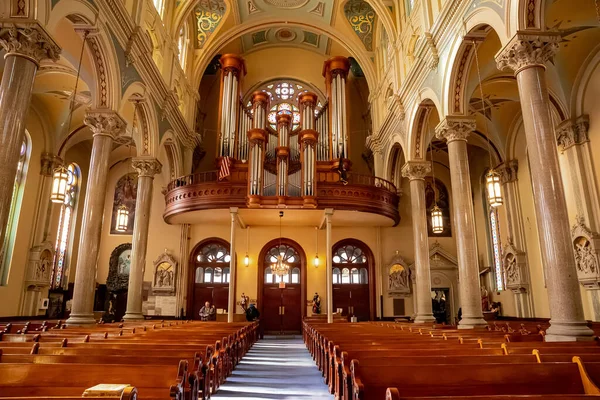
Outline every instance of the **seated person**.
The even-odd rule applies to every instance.
[[[214,306],[215,305],[211,306],[209,301],[206,301],[204,306],[200,309],[199,315],[201,320],[204,321],[216,320],[216,310]]]
[[[250,304],[249,308],[246,311],[246,317],[247,321],[254,321],[258,319],[260,315],[260,313],[254,304]]]

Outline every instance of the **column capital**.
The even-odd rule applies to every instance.
[[[277,112],[276,119],[277,125],[279,128],[279,125],[284,125],[290,127],[291,125],[292,120],[292,116],[289,114],[283,112],[279,112],[278,114]]]
[[[545,63],[552,60],[559,47],[559,43],[562,39],[560,33],[554,32],[532,31],[519,31],[496,56],[497,67],[501,70],[512,69],[516,75],[521,69],[533,66],[541,66],[545,68]]]
[[[156,158],[150,157],[140,157],[132,159],[132,165],[137,171],[139,177],[148,177],[153,178],[155,174],[159,174],[162,170],[162,165]]]
[[[314,108],[317,104],[318,97],[316,93],[310,92],[305,92],[298,96],[298,103],[301,104],[305,104],[312,105]]]
[[[436,137],[439,139],[446,139],[448,143],[454,141],[459,140],[466,141],[468,136],[476,127],[476,122],[475,117],[467,116],[447,116],[435,128]]]
[[[222,69],[225,73],[229,72],[233,72],[236,76],[245,75],[246,73],[246,67],[244,59],[240,56],[235,54],[223,54],[220,59],[220,64]]]
[[[409,178],[409,180],[423,180],[431,171],[431,162],[427,161],[407,161],[402,168],[401,172],[403,177]]]
[[[557,143],[561,151],[562,152],[575,145],[579,145],[589,141],[588,133],[589,125],[589,115],[582,115],[576,118],[565,120],[557,126],[555,132]]]
[[[502,185],[508,183],[517,181],[518,166],[518,162],[517,158],[512,160],[509,160],[500,165],[496,170],[500,175],[500,181]]]
[[[334,75],[341,74],[345,80],[350,69],[350,62],[348,58],[343,56],[335,56],[324,62],[323,69],[323,76],[329,79]]]
[[[40,62],[45,59],[49,59],[53,61],[58,61],[61,49],[44,28],[37,22],[16,22],[7,22],[0,30],[0,44],[7,52],[5,57],[12,55],[19,56],[27,58],[39,66]]]
[[[267,92],[257,91],[251,94],[251,102],[253,106],[261,106],[266,109],[267,108],[270,101],[270,98]]]
[[[93,132],[94,136],[101,135],[109,136],[114,139],[125,133],[126,122],[123,119],[119,114],[112,110],[106,109],[97,109],[93,110],[88,110],[84,119],[84,124],[88,126]]]
[[[41,164],[40,174],[43,176],[53,176],[54,169],[58,166],[63,164],[63,160],[59,157],[53,154],[49,153],[42,153],[40,160]]]

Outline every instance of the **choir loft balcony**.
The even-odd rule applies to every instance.
[[[316,170],[316,195],[307,201],[306,197],[298,196],[261,196],[257,198],[248,194],[247,168],[243,168],[243,164],[232,167],[231,175],[219,182],[217,170],[185,176],[170,182],[165,195],[166,206],[164,216],[165,222],[175,224],[214,221],[220,213],[215,213],[216,209],[228,212],[230,207],[236,207],[242,209],[269,209],[280,208],[300,210],[322,210],[330,207],[336,210],[336,217],[358,225],[362,222],[379,226],[396,226],[400,220],[398,208],[399,199],[396,188],[392,183],[381,178],[348,172],[346,178],[347,184],[341,183],[338,172]],[[312,214],[307,212],[306,217]]]

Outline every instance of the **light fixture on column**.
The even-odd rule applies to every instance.
[[[271,266],[272,272],[278,276],[282,277],[288,274],[290,268],[283,260],[283,256],[286,254],[282,254],[281,250],[282,246],[281,222],[284,214],[282,210],[279,213],[279,228],[280,232],[279,243],[279,249],[276,262]]]
[[[65,201],[67,193],[69,172],[62,164],[53,170],[53,182],[50,200],[54,203],[62,203]],[[74,91],[72,95],[68,116],[65,124],[67,131],[70,129],[78,86],[81,69],[82,61],[85,45],[89,31],[84,31],[81,49],[75,84]]]
[[[483,91],[477,47],[474,39],[472,42],[475,54],[476,67],[477,71],[482,109],[481,112],[483,116],[485,127],[485,135],[487,142],[487,148],[489,156],[489,169],[485,176],[486,184],[486,188],[488,203],[490,207],[497,207],[503,204],[500,181],[500,177],[497,171],[493,168],[491,146],[489,136],[489,130],[486,113],[486,108]]]
[[[317,268],[318,268],[319,264],[318,249],[318,227],[315,227],[316,237],[316,245],[315,250],[314,267]]]
[[[129,222],[129,208],[124,204],[122,204],[118,207],[117,212],[116,231],[121,232],[125,232],[128,230]],[[136,118],[137,112],[135,104],[133,113],[134,112],[132,124],[131,136],[129,144],[129,166],[132,162],[131,149],[133,141],[133,137],[136,125]],[[130,170],[128,165],[127,179],[129,179]]]
[[[247,226],[246,230],[247,232],[247,249],[246,254],[244,259],[244,263],[246,267],[248,267],[250,263],[250,261],[248,252],[249,240],[249,232],[250,226]]]
[[[51,202],[56,203],[62,203],[65,201],[67,188],[68,176],[68,170],[63,165],[59,165],[54,171],[53,176],[53,183],[51,195]]]
[[[440,234],[444,231],[443,214],[441,209],[437,205],[437,192],[435,176],[434,170],[433,147],[432,141],[429,146],[430,146],[431,169],[432,173],[432,189],[434,193],[434,205],[431,210],[431,218],[432,232],[436,234]],[[426,132],[429,132],[429,116],[427,116],[427,128]]]

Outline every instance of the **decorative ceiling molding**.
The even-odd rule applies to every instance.
[[[253,15],[253,14],[261,12],[262,10],[258,8],[253,0],[247,0],[247,10],[249,15]]]
[[[325,3],[321,2],[319,2],[309,13],[315,14],[316,15],[320,17],[323,17],[325,12]]]
[[[266,3],[279,8],[287,8],[285,9],[294,8],[299,8],[304,6],[305,5],[310,1],[308,0],[262,0]]]
[[[217,28],[221,22],[226,10],[226,6],[223,0],[200,0],[194,12],[196,20],[196,48],[202,49],[206,43],[208,39]]]
[[[373,51],[373,35],[376,19],[376,13],[369,3],[363,0],[349,0],[344,7],[344,13],[352,28],[364,45],[367,51]]]

